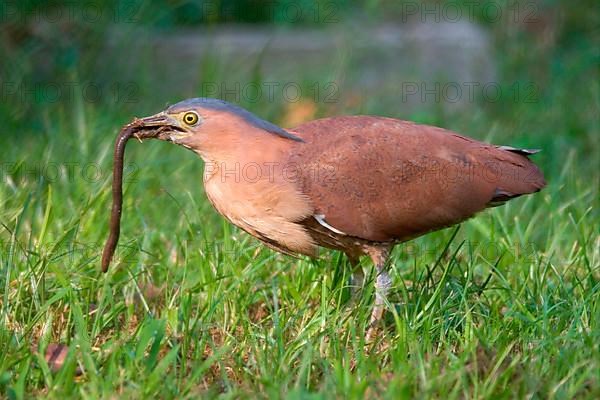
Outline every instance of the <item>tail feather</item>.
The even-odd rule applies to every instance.
[[[539,152],[541,150],[520,149],[508,146],[496,146],[496,149],[503,151],[496,154],[497,161],[500,161],[499,166],[500,179],[498,179],[496,188],[488,204],[488,207],[495,207],[503,204],[507,201],[528,194],[538,192],[546,186],[546,182],[541,171],[528,157]]]

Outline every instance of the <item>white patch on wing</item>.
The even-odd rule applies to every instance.
[[[321,214],[317,214],[319,215],[313,215],[313,216],[318,223],[328,229],[338,234],[344,235],[348,235],[347,234],[335,228],[329,224],[325,221],[325,216]]]

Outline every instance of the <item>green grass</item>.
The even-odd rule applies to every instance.
[[[99,254],[107,233],[111,144],[115,126],[84,108],[78,122],[49,121],[44,135],[14,142],[5,150],[8,159],[22,160],[22,167],[6,166],[0,191],[2,228],[1,275],[0,385],[6,396],[17,399],[32,395],[100,397],[123,396],[191,397],[222,394],[226,397],[390,397],[520,397],[591,398],[600,394],[600,335],[598,201],[597,173],[574,148],[566,151],[558,167],[551,162],[552,154],[541,157],[550,185],[542,192],[485,212],[462,225],[451,242],[452,228],[397,247],[393,255],[391,308],[377,343],[365,345],[363,337],[374,292],[370,280],[357,301],[351,301],[346,260],[335,252],[323,251],[321,261],[298,260],[275,254],[218,217],[202,195],[201,162],[191,153],[162,142],[130,143],[126,160],[136,165],[128,175],[118,264],[105,275],[99,273]],[[52,373],[42,355],[48,343],[67,343],[71,349],[63,368]],[[35,170],[36,166],[73,164],[72,171]],[[85,175],[89,162],[99,165],[99,177]]]

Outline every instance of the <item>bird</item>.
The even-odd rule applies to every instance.
[[[203,183],[208,200],[227,220],[274,250],[288,255],[318,257],[320,247],[343,251],[353,269],[358,268],[361,256],[369,256],[375,267],[375,297],[366,336],[370,342],[376,334],[376,325],[381,320],[392,281],[389,274],[390,255],[395,245],[459,223],[490,207],[495,207],[520,196],[540,191],[546,185],[543,172],[528,158],[539,151],[485,143],[442,128],[386,117],[362,115],[335,116],[309,121],[293,128],[283,128],[265,120],[237,105],[215,98],[192,98],[177,103],[156,114],[136,120],[129,126],[130,134],[140,139],[153,138],[177,144],[196,153],[204,162]],[[111,253],[102,260],[107,268]]]

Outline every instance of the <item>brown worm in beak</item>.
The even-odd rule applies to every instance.
[[[110,233],[104,248],[102,256],[102,271],[106,272],[114,254],[120,235],[120,220],[122,212],[122,189],[123,171],[124,155],[127,142],[134,134],[135,128],[140,126],[139,120],[136,119],[131,123],[123,127],[118,135],[115,143],[113,167],[112,196],[112,206],[109,229]]]
[[[152,129],[145,129],[143,121],[136,118],[134,121],[124,126],[121,130],[115,142],[113,168],[112,195],[113,199],[109,227],[110,231],[109,236],[103,250],[102,259],[101,263],[103,272],[107,271],[115,251],[120,235],[120,223],[122,211],[122,192],[123,170],[125,149],[127,142],[130,138],[135,137],[139,139],[156,137],[162,130],[155,127]]]
[[[109,228],[110,231],[109,236],[103,250],[101,265],[103,272],[107,272],[110,263],[113,257],[120,235],[120,223],[122,211],[122,190],[123,172],[125,148],[128,140],[133,137],[138,139],[153,138],[158,137],[163,132],[173,128],[170,126],[146,126],[143,120],[136,118],[132,122],[124,126],[119,133],[115,142],[113,168],[112,195],[113,197]]]

